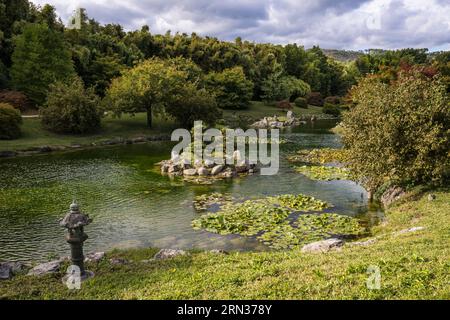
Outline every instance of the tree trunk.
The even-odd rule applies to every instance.
[[[152,126],[152,109],[151,107],[147,107],[147,125],[150,129]]]

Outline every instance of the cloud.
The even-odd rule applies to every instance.
[[[148,24],[153,33],[164,33],[168,30],[214,36],[224,40],[233,40],[239,36],[246,40],[284,44],[294,42],[310,47],[315,44],[325,48],[348,49],[422,47],[450,50],[450,3],[446,0],[432,0],[425,3],[421,0],[239,0],[119,0],[80,0],[76,1],[58,0],[31,0],[37,4],[50,3],[56,7],[64,22],[78,6],[86,8],[89,16],[103,23],[119,23],[128,30],[140,28],[144,24]]]

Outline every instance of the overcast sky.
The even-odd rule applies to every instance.
[[[37,4],[50,3],[56,7],[58,13],[65,23],[73,11],[78,7],[86,8],[89,16],[103,23],[120,23],[127,30],[138,29],[145,24],[149,25],[152,33],[164,33],[168,30],[214,36],[224,40],[233,40],[239,36],[246,40],[284,44],[296,42],[305,46],[319,45],[324,48],[349,49],[379,48],[390,49],[409,47],[426,47],[432,50],[450,50],[450,0],[176,0],[31,0]]]

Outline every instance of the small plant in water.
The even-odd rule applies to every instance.
[[[334,167],[326,166],[302,166],[298,167],[295,167],[295,170],[311,179],[316,180],[328,180],[326,181],[335,180],[348,180],[350,177],[349,170],[345,168]]]
[[[195,230],[203,229],[207,231],[224,235],[231,234],[238,234],[244,236],[255,236],[258,240],[275,249],[288,249],[317,240],[331,237],[336,235],[345,236],[356,236],[362,234],[364,230],[356,219],[336,214],[298,214],[297,219],[292,222],[287,218],[295,212],[320,211],[330,206],[325,202],[302,194],[298,195],[284,195],[256,200],[248,200],[242,203],[226,203],[218,212],[205,214],[191,223]]]

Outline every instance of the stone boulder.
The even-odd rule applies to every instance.
[[[344,241],[340,239],[334,238],[329,239],[310,243],[302,247],[301,251],[304,252],[327,252],[333,249],[336,249],[341,247],[344,245]]]
[[[13,276],[13,274],[11,266],[7,263],[0,263],[0,280],[8,280],[12,278]]]
[[[105,252],[94,252],[87,254],[85,257],[84,262],[88,262],[86,263],[92,262],[97,263],[102,260],[105,256]]]
[[[222,172],[225,167],[224,165],[217,165],[212,168],[211,173],[213,175],[217,175]]]
[[[197,172],[199,176],[207,176],[211,173],[210,172],[207,168],[203,167],[199,167],[201,168],[198,168]]]
[[[173,249],[162,249],[157,253],[155,254],[154,259],[157,260],[163,260],[173,258],[177,256],[186,255],[187,253],[187,252],[183,250]]]
[[[37,265],[28,272],[28,275],[36,276],[40,276],[44,275],[58,272],[60,269],[62,261],[60,260],[55,260],[57,261],[53,261]]]
[[[183,171],[183,175],[186,176],[195,176],[197,174],[197,170],[195,169],[186,169]]]

